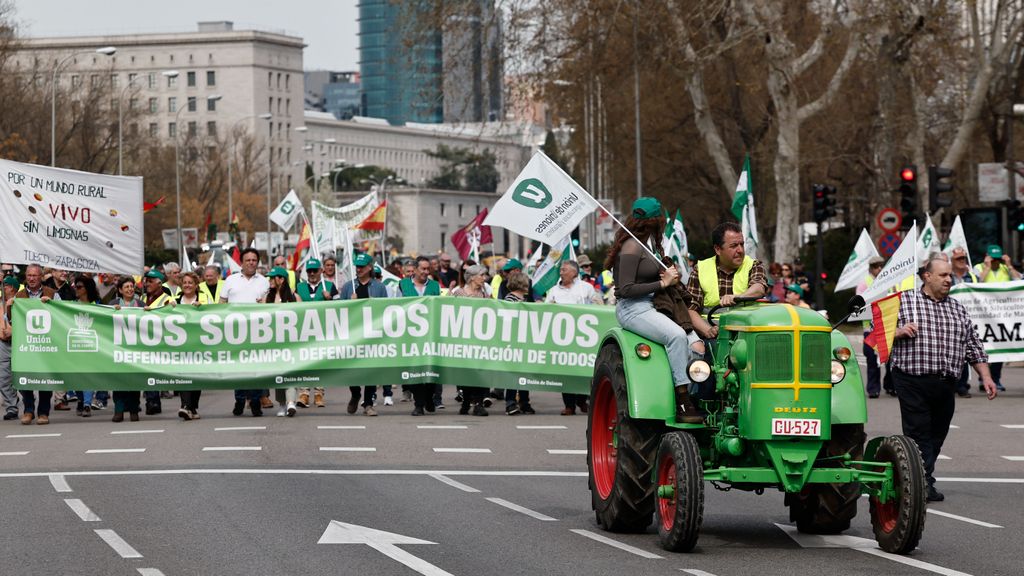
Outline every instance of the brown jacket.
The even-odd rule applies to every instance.
[[[654,294],[652,303],[655,309],[670,318],[674,322],[688,332],[694,329],[688,313],[689,305],[692,297],[686,287],[677,283],[667,288],[657,290]]]

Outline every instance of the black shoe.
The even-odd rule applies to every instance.
[[[525,414],[536,414],[535,410],[533,409],[531,404],[527,403],[521,403],[520,408],[521,412]]]
[[[963,398],[971,398],[972,394],[968,391],[958,391],[957,393],[958,397]]]
[[[926,500],[929,502],[939,502],[944,501],[944,495],[935,489],[934,485],[929,485]]]
[[[423,416],[424,414],[424,409],[421,407],[415,407],[411,414],[411,416]]]
[[[488,413],[484,406],[480,404],[473,405],[472,416],[488,416]]]
[[[1000,383],[996,383],[996,387],[997,391],[1001,392],[1005,392],[1006,390],[1004,386]]]
[[[425,410],[430,413],[435,413],[436,407],[433,401],[434,400],[427,400],[424,406]]]
[[[232,411],[233,415],[237,416],[241,416],[243,414],[245,406],[245,400],[236,400]]]
[[[7,411],[3,417],[4,422],[5,421],[17,419],[19,418],[18,412],[14,411],[15,412]]]
[[[129,413],[129,420],[132,422],[138,422],[139,420],[139,415],[138,411],[134,411]]]
[[[459,414],[462,415],[468,415],[470,411],[470,406],[467,402],[463,402],[459,410]]]
[[[893,389],[885,389],[885,393],[890,396],[895,397],[897,396],[897,392]]]
[[[872,393],[867,396],[872,399],[875,399],[879,398],[879,393]]]
[[[263,415],[262,408],[258,399],[250,401],[250,407],[251,413],[253,417],[259,417]]]
[[[507,406],[505,413],[510,416],[518,414],[521,412],[519,406],[513,403]]]
[[[487,408],[491,407],[493,403],[491,398],[488,397],[483,400],[483,405],[486,409]]]

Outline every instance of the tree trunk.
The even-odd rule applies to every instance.
[[[777,127],[777,149],[773,168],[775,178],[777,201],[774,252],[774,262],[793,262],[798,255],[800,202],[799,162],[800,158],[800,123],[798,117],[798,103],[784,71],[773,66],[768,75],[768,87],[776,109]]]

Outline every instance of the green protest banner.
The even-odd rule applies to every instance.
[[[455,385],[587,393],[602,333],[617,324],[612,307],[512,303],[490,300],[422,297],[300,303],[277,305],[238,305],[180,306],[149,311],[20,298],[14,305],[13,368],[16,389],[176,390],[439,383]]]

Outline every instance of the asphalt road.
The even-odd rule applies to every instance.
[[[659,548],[653,527],[645,534],[609,534],[597,527],[590,506],[585,463],[586,416],[560,417],[558,395],[535,394],[536,415],[508,417],[496,405],[488,418],[460,416],[451,407],[432,416],[411,418],[409,403],[381,408],[377,418],[345,414],[346,389],[328,389],[328,408],[301,410],[296,418],[231,416],[230,392],[204,393],[200,421],[182,422],[173,416],[177,400],[164,400],[165,414],[114,425],[105,410],[86,420],[65,412],[55,413],[49,427],[5,422],[0,427],[0,490],[5,521],[0,526],[0,574],[165,575],[357,574],[392,575],[564,574],[819,575],[1021,574],[1024,561],[1019,535],[1024,527],[1024,368],[1006,368],[1003,379],[1009,391],[991,402],[978,395],[961,401],[936,474],[947,501],[930,506],[921,547],[907,558],[884,554],[873,543],[865,499],[851,529],[838,540],[791,537],[782,493],[719,492],[708,484],[704,526],[694,553],[672,554]],[[869,401],[868,437],[900,432],[897,399],[885,397]]]

